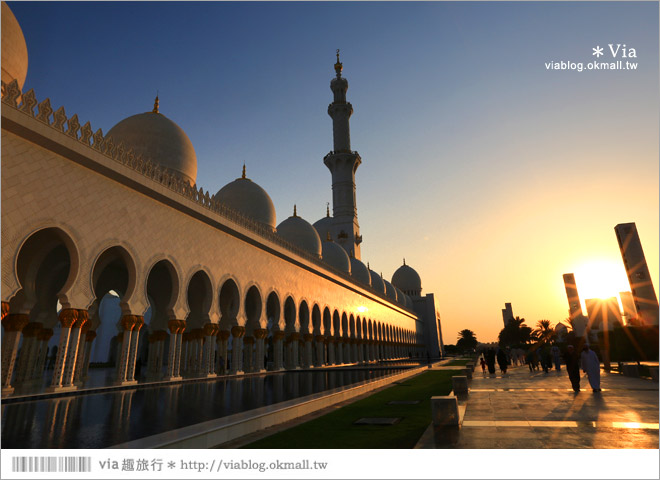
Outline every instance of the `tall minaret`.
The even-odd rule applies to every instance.
[[[356,259],[361,259],[360,246],[362,239],[357,218],[355,173],[361,162],[361,158],[357,152],[351,151],[349,119],[353,112],[353,106],[346,101],[346,92],[348,88],[348,81],[341,76],[342,64],[339,60],[339,50],[337,50],[337,61],[335,65],[336,77],[331,82],[331,89],[334,95],[334,102],[328,106],[328,113],[333,121],[333,133],[334,149],[324,157],[324,163],[330,170],[332,177],[334,238],[349,254],[353,254]]]

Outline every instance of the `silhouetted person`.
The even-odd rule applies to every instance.
[[[497,353],[496,358],[497,356],[497,362],[499,366],[502,373],[505,374],[507,370],[507,364],[508,364],[506,352],[502,349],[500,348]]]
[[[552,366],[552,357],[550,352],[550,348],[546,345],[541,349],[541,365],[543,369],[544,373],[549,373],[549,371]]]
[[[485,375],[486,371],[486,362],[484,358],[482,357],[481,356],[480,362],[482,370],[482,371]]]
[[[491,348],[489,348],[486,353],[486,361],[488,368],[489,373],[492,374],[496,373],[495,366],[495,351]]]
[[[573,389],[576,393],[580,391],[580,358],[576,350],[573,345],[569,344],[567,347],[567,350],[564,356],[564,360],[570,381]]]
[[[584,345],[581,357],[581,364],[582,368],[587,374],[590,385],[592,388],[593,392],[601,392],[600,383],[600,362],[597,355],[588,345]]]

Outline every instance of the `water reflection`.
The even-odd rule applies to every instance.
[[[397,373],[400,369],[377,369],[306,371],[196,382],[156,387],[115,391],[111,393],[81,395],[6,404],[2,404],[2,447],[7,448],[103,448],[136,439],[311,394]]]

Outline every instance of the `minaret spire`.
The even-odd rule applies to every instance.
[[[337,60],[334,66],[336,77],[331,80],[330,86],[334,96],[334,101],[328,106],[328,113],[333,123],[333,150],[324,157],[324,163],[330,170],[332,177],[333,203],[333,238],[349,253],[353,252],[355,258],[360,259],[361,255],[360,246],[362,239],[357,218],[355,173],[362,160],[358,153],[351,150],[349,119],[353,112],[353,106],[345,100],[349,82],[342,75],[343,65],[339,57],[339,48],[336,53]]]
[[[158,92],[156,98],[155,96],[154,107],[151,113],[159,113],[159,99]]]

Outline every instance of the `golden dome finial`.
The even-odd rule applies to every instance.
[[[341,71],[342,73],[343,66],[339,59],[339,54],[340,50],[338,48],[336,51],[337,61],[335,65],[334,66],[336,73],[338,77],[341,76]]]
[[[327,231],[327,241],[332,241],[332,239],[329,231]]]
[[[155,97],[154,106],[152,113],[159,113],[159,98],[158,93],[157,91],[157,96]]]
[[[403,259],[403,265],[405,266],[406,265],[405,256]]]
[[[370,268],[370,264],[368,261],[367,266],[369,270]]]
[[[293,217],[297,217],[297,208],[296,204],[294,204]]]
[[[327,209],[326,212],[326,217],[330,217],[329,206],[329,202],[326,202]]]
[[[245,179],[246,177],[246,166],[244,162],[242,170],[242,177],[240,178]]]

